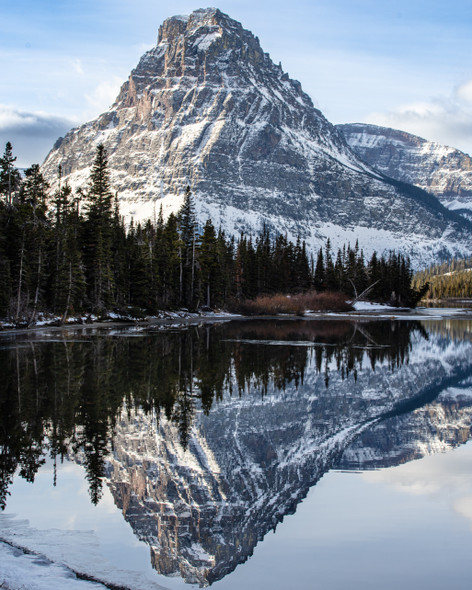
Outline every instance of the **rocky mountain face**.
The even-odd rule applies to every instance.
[[[115,102],[108,111],[58,140],[42,166],[43,172],[50,182],[56,182],[58,166],[62,166],[63,177],[73,187],[86,184],[97,145],[102,142],[108,151],[112,185],[118,193],[122,213],[128,218],[142,219],[152,217],[162,206],[164,214],[179,209],[186,185],[190,186],[195,197],[197,213],[202,223],[209,217],[230,234],[238,235],[241,230],[258,233],[263,224],[293,240],[300,236],[310,248],[318,248],[330,237],[334,246],[358,240],[366,253],[387,249],[408,250],[414,263],[426,263],[450,254],[470,254],[470,225],[463,219],[448,211],[433,197],[417,189],[385,178],[355,155],[340,132],[317,110],[298,82],[293,80],[264,53],[257,38],[238,23],[216,9],[194,11],[189,17],[169,17],[160,28],[157,46],[146,53],[123,86]]]
[[[108,483],[116,502],[138,537],[149,544],[153,566],[164,575],[181,575],[187,582],[205,586],[223,577],[251,556],[257,544],[288,515],[294,513],[298,504],[326,471],[334,467],[390,465],[456,446],[469,438],[472,408],[469,383],[472,373],[471,342],[447,342],[440,334],[418,332],[412,336],[411,349],[400,366],[387,358],[373,369],[368,362],[350,375],[338,369],[335,360],[321,372],[317,369],[316,356],[325,354],[319,344],[315,347],[301,381],[294,380],[282,389],[275,387],[276,375],[264,391],[263,383],[251,382],[244,393],[236,396],[237,386],[229,374],[226,392],[208,414],[202,411],[196,413],[187,450],[180,445],[178,427],[161,416],[159,421],[139,411],[134,414],[124,411],[116,426],[113,455],[108,464]],[[402,426],[392,430],[382,427],[383,422],[397,419]],[[286,342],[288,347],[307,346],[306,342]],[[237,346],[254,346],[254,341],[243,340]],[[280,347],[281,341],[266,342],[267,346]],[[441,391],[444,399],[431,403]],[[450,411],[454,403],[458,406],[458,413]]]
[[[417,136],[398,130],[365,124],[345,124],[336,126],[344,135],[351,148],[366,162],[377,170],[394,179],[415,185],[436,196],[446,207],[472,219],[472,160],[469,155],[453,148],[425,140]]]

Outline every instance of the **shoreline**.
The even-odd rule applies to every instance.
[[[134,320],[113,318],[109,320],[73,321],[60,325],[54,320],[49,323],[27,327],[0,326],[0,338],[21,335],[28,336],[45,332],[49,333],[60,332],[75,332],[79,331],[135,328],[152,333],[161,329],[172,328],[176,329],[207,324],[214,324],[232,321],[281,321],[318,321],[322,320],[345,321],[388,320],[438,320],[448,318],[472,320],[472,308],[454,307],[420,307],[412,309],[400,309],[378,305],[372,305],[370,309],[358,309],[348,312],[308,312],[302,316],[291,314],[267,315],[256,315],[252,316],[226,313],[211,313],[195,314],[183,312],[180,317],[177,312],[170,317],[161,317],[155,316]]]

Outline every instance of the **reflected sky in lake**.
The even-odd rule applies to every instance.
[[[171,588],[213,584],[219,588],[342,588],[348,583],[356,588],[444,587],[446,579],[460,589],[471,574],[468,562],[472,539],[472,452],[469,443],[472,411],[472,349],[470,321],[454,322],[310,322],[304,321],[242,322],[163,333],[110,332],[104,334],[90,330],[39,341],[24,339],[7,343],[0,352],[3,374],[9,374],[2,403],[3,434],[1,464],[7,514],[15,513],[37,529],[94,529],[104,559],[124,569],[135,569]],[[0,536],[13,535],[15,526],[0,518]],[[40,516],[34,506],[43,506]]]

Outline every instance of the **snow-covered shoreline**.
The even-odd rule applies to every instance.
[[[164,329],[169,326],[173,328],[203,323],[218,323],[236,320],[249,320],[262,319],[266,320],[295,319],[299,320],[334,319],[344,320],[373,319],[440,319],[453,316],[457,318],[472,319],[472,308],[462,307],[437,307],[433,308],[419,307],[412,309],[404,309],[376,303],[366,302],[356,302],[354,306],[354,311],[348,312],[325,312],[307,311],[304,316],[283,314],[271,316],[244,316],[239,314],[219,311],[215,312],[203,312],[193,313],[186,310],[161,312],[157,315],[140,318],[127,317],[111,313],[107,315],[106,319],[102,319],[92,314],[86,316],[72,317],[65,323],[61,323],[59,317],[51,316],[42,319],[30,326],[19,327],[5,320],[0,320],[0,335],[26,334],[44,330],[51,331],[76,330],[91,328],[136,327],[143,329]]]
[[[171,325],[175,327],[179,324],[222,322],[240,318],[240,315],[223,312],[205,312],[195,313],[184,311],[167,312],[167,311],[155,316],[147,316],[143,318],[131,317],[110,313],[104,318],[100,318],[92,314],[86,316],[72,317],[63,323],[58,316],[51,316],[40,320],[29,326],[19,326],[5,320],[0,320],[0,335],[25,334],[42,330],[54,331],[71,330],[78,330],[90,328],[110,328],[118,326],[125,327],[154,327]]]
[[[39,530],[30,527],[28,521],[17,520],[7,515],[1,515],[0,540],[0,560],[1,564],[0,585],[1,590],[41,590],[94,590],[167,590],[166,587],[154,582],[138,572],[117,569],[103,558],[93,531],[62,531],[57,529]]]

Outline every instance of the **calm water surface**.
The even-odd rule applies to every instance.
[[[439,321],[259,321],[152,331],[133,329],[45,333],[0,340],[0,500],[4,509],[0,516],[0,538],[57,560],[59,546],[72,568],[109,582],[112,571],[129,588],[213,586],[220,589],[253,588],[419,588],[470,588],[472,537],[472,448],[470,444],[472,405],[472,321],[450,319]]]

